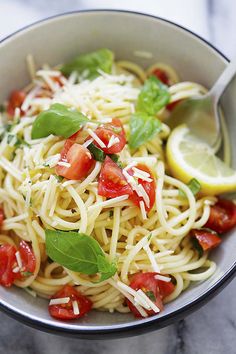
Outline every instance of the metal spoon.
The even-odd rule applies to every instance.
[[[236,60],[233,60],[226,68],[208,93],[202,96],[198,96],[187,99],[177,105],[168,119],[167,124],[172,128],[184,123],[188,125],[190,131],[213,148],[216,152],[219,148],[221,143],[221,136],[219,106],[218,106],[220,98],[229,84],[236,74]]]

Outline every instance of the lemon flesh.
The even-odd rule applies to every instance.
[[[192,178],[196,178],[201,185],[201,193],[209,195],[218,195],[222,193],[236,191],[236,171],[228,166],[216,156],[214,152],[208,145],[192,135],[186,125],[180,125],[171,132],[167,144],[167,150],[166,150],[169,167],[171,172],[174,177],[186,183],[188,183]]]

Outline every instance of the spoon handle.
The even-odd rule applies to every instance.
[[[235,59],[231,61],[223,72],[213,86],[209,93],[213,98],[214,96],[215,103],[217,103],[227,87],[236,74],[236,59]]]

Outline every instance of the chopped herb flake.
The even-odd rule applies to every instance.
[[[195,195],[200,191],[201,187],[201,186],[197,179],[193,178],[194,179],[191,179],[187,185],[192,192],[194,196]],[[186,198],[186,195],[184,191],[180,189],[179,191],[179,195],[184,198]]]
[[[151,301],[155,302],[156,300],[156,298],[153,292],[154,291],[149,291],[145,292],[145,293]]]

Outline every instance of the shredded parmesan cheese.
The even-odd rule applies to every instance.
[[[59,161],[57,164],[57,165],[62,166],[68,168],[72,167],[71,166],[71,164],[67,162],[63,161]]]
[[[116,144],[120,142],[119,138],[114,136],[115,135],[112,135],[108,143],[107,147],[109,148]]]
[[[140,288],[137,292],[141,298],[145,301],[146,301],[147,305],[156,313],[159,313],[160,311],[160,309],[155,305],[153,301],[151,301],[149,297],[148,297]]]
[[[86,148],[92,143],[94,139],[90,139],[86,141],[83,143],[83,146]]]
[[[152,179],[150,178],[150,174],[135,167],[133,167],[134,175],[136,177],[143,180],[148,182],[152,182]]]
[[[18,273],[20,271],[20,267],[16,267],[12,270],[13,272],[14,273]]]
[[[88,207],[88,211],[90,211],[94,209],[95,208],[101,207],[104,208],[110,207],[114,205],[119,202],[123,201],[129,198],[129,195],[124,195],[122,196],[117,197],[113,198],[112,198],[103,202],[100,202],[92,205]]]
[[[147,218],[145,207],[144,202],[142,201],[139,202],[141,213],[143,220],[146,220]]]
[[[15,254],[17,262],[19,269],[23,268],[22,267],[22,260],[19,252],[18,250]]]
[[[135,161],[133,161],[127,165],[123,170],[124,171],[126,171],[132,168],[137,165],[137,162]]]
[[[51,299],[49,303],[49,306],[55,305],[66,304],[70,301],[70,297],[63,297],[65,298],[61,298]]]
[[[78,306],[78,302],[74,300],[73,302],[72,300],[73,312],[75,315],[79,315],[80,313],[79,307]]]
[[[106,148],[106,146],[103,142],[97,135],[97,134],[90,129],[87,129],[88,132],[91,137],[98,143],[101,148]]]
[[[146,252],[150,261],[151,264],[153,268],[154,273],[155,272],[160,273],[160,268],[157,263],[152,251],[151,250],[149,246],[149,244],[148,244],[143,247],[143,248]]]
[[[138,195],[141,196],[142,196],[142,199],[143,197],[145,203],[148,208],[150,207],[150,199],[146,191],[142,185],[140,183],[138,186],[138,191],[139,191]]]
[[[55,154],[57,155],[52,156],[48,159],[45,161],[45,165],[47,165],[51,168],[55,167],[59,162],[61,157],[61,155],[59,154]]]
[[[158,280],[160,280],[165,282],[169,282],[172,280],[170,279],[172,278],[161,275],[155,275],[155,277],[154,278]]]

